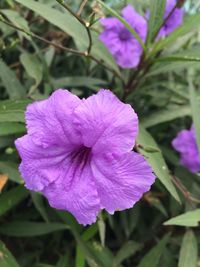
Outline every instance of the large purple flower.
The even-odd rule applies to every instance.
[[[184,12],[183,8],[176,8],[165,24],[161,29],[158,35],[158,37],[164,37],[168,35],[181,25],[183,22],[183,18]],[[175,0],[167,0],[166,3],[166,7],[164,19],[166,19],[175,6],[177,1]]]
[[[110,17],[112,18],[105,18],[101,19],[101,23],[104,28],[104,30],[100,36],[100,40],[103,42],[115,59],[118,65],[124,68],[133,68],[137,66],[140,60],[142,52],[142,48],[140,44],[136,39],[120,21],[116,18]],[[139,35],[144,42],[146,37],[147,31],[147,23],[145,19],[135,11],[131,5],[127,5],[122,11],[122,15],[124,19],[128,22]]]
[[[20,171],[28,189],[43,193],[47,198],[51,206],[55,208],[69,211],[75,216],[79,223],[86,225],[95,222],[97,215],[101,209],[105,209],[112,214],[117,210],[123,210],[131,207],[140,199],[144,192],[148,191],[155,179],[151,168],[142,156],[132,151],[138,131],[138,119],[136,114],[130,105],[122,103],[113,93],[108,90],[100,90],[97,94],[85,99],[81,100],[76,96],[65,90],[59,89],[52,94],[47,100],[36,102],[28,106],[26,113],[26,118],[28,134],[16,140],[15,144],[22,159],[20,167]]]
[[[172,144],[173,147],[179,152],[181,156],[181,161],[180,159],[181,164],[187,168],[192,172],[195,173],[200,172],[200,155],[198,151],[198,148],[196,140],[194,127],[193,127],[189,130],[182,130],[173,141]]]

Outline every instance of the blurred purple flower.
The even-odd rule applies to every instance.
[[[183,18],[184,12],[183,8],[176,8],[172,15],[170,17],[167,21],[166,23],[161,29],[158,35],[158,38],[167,36],[168,35],[172,32],[177,28],[182,25],[183,21]],[[167,0],[166,3],[166,7],[164,19],[166,19],[175,6],[177,2],[176,0]]]
[[[28,106],[26,113],[26,118],[28,134],[16,140],[16,146],[22,159],[22,162],[19,168],[27,188],[31,190],[43,193],[47,198],[51,206],[55,208],[69,211],[75,216],[79,223],[86,225],[95,222],[98,214],[101,209],[105,209],[112,214],[117,210],[123,210],[132,207],[142,196],[144,192],[148,191],[155,179],[151,168],[142,156],[132,151],[138,131],[138,119],[136,114],[130,105],[122,103],[113,93],[108,90],[100,90],[97,94],[85,99],[81,100],[76,96],[65,90],[60,89],[55,92],[46,100],[33,103]]]
[[[181,158],[180,163],[194,173],[200,172],[200,155],[198,151],[198,148],[196,140],[194,127],[193,127],[189,130],[182,130],[173,141],[172,144],[172,145],[176,151],[177,150],[180,154]]]
[[[123,68],[132,68],[136,67],[139,63],[142,52],[142,48],[140,44],[136,39],[120,21],[116,18],[110,17],[112,18],[105,18],[101,19],[101,23],[104,29],[100,36],[100,40],[103,42],[115,59],[118,65]],[[122,16],[132,27],[139,35],[143,41],[145,41],[147,32],[147,23],[145,19],[135,11],[131,5],[127,5],[122,11]]]

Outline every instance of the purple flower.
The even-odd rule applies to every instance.
[[[196,140],[194,127],[193,127],[189,130],[182,130],[173,141],[172,144],[173,147],[180,153],[181,157],[180,163],[194,173],[200,172],[200,155],[198,151],[198,148]]]
[[[143,50],[140,44],[136,39],[120,21],[116,18],[110,17],[112,18],[105,18],[101,19],[101,23],[104,28],[103,32],[100,36],[100,40],[103,42],[115,59],[118,65],[123,68],[132,68],[136,67],[139,63],[141,55]],[[135,11],[131,5],[127,5],[122,11],[122,16],[132,27],[139,35],[143,41],[145,41],[147,32],[147,23],[145,19]]]
[[[176,8],[172,15],[170,17],[167,21],[166,23],[161,29],[158,35],[158,37],[164,37],[168,35],[181,25],[183,22],[183,18],[184,12],[183,8]],[[175,0],[167,0],[166,3],[166,7],[164,19],[166,19],[175,6],[177,1]]]
[[[80,99],[66,90],[59,89],[50,96],[47,100],[41,101],[28,105],[26,116],[28,134],[16,140],[16,146],[22,159],[22,162],[19,168],[27,188],[31,190],[43,193],[47,198],[51,206],[55,208],[69,211],[75,216],[79,223],[86,225],[95,222],[97,215],[101,209],[105,209],[112,214],[117,210],[123,210],[131,207],[140,199],[144,192],[148,191],[155,179],[151,168],[142,156],[132,151],[138,131],[138,119],[136,114],[130,105],[122,103],[113,93],[108,90],[100,90],[97,94],[85,99]]]

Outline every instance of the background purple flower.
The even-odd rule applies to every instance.
[[[104,28],[104,30],[100,36],[100,40],[103,42],[115,59],[118,65],[123,68],[133,68],[137,66],[139,62],[142,52],[142,48],[138,41],[135,38],[118,19],[112,17],[110,18],[105,18],[101,19],[101,23]],[[145,19],[135,11],[131,5],[127,5],[122,11],[122,15],[124,19],[128,22],[139,35],[144,42],[146,37],[147,31],[147,23]]]
[[[100,90],[97,94],[85,99],[81,100],[77,97],[66,90],[59,89],[46,100],[34,103],[28,106],[26,113],[26,118],[28,134],[16,140],[16,146],[22,159],[20,167],[20,171],[27,187],[31,190],[38,191],[44,194],[47,198],[51,206],[55,208],[70,211],[81,224],[90,224],[94,222],[100,210],[105,209],[112,214],[117,210],[121,210],[130,208],[140,199],[144,192],[148,191],[155,179],[150,166],[142,156],[132,151],[138,131],[138,119],[136,114],[130,105],[123,103],[108,90]]]
[[[184,12],[183,8],[176,8],[172,15],[170,17],[167,21],[166,23],[161,29],[158,35],[158,37],[164,37],[168,35],[172,32],[177,28],[182,25],[183,21],[183,18]],[[166,7],[164,19],[166,19],[172,10],[175,6],[177,1],[175,0],[167,0],[166,3]]]
[[[191,172],[195,173],[200,172],[200,156],[196,140],[194,127],[193,127],[189,130],[182,130],[173,141],[172,144],[174,148],[175,149],[180,153],[181,159],[180,161],[182,165],[189,169]]]

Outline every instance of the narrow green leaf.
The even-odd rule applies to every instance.
[[[194,227],[198,226],[198,225],[200,221],[200,209],[195,209],[197,210],[187,212],[183,214],[173,218],[165,222],[164,225],[174,225],[183,226]]]
[[[0,161],[0,172],[5,174],[8,175],[9,180],[10,180],[19,184],[22,184],[23,183],[23,179],[22,181],[20,174],[18,170],[18,165],[16,163],[9,161]]]
[[[85,258],[87,261],[89,266],[92,267],[106,267],[101,261],[90,246],[85,242],[84,241],[76,230],[73,230],[73,233],[76,240],[80,249],[85,257]]]
[[[166,0],[153,0],[151,1],[150,10],[150,18],[148,24],[148,29],[147,42],[147,46],[153,41],[156,36],[156,35],[162,24],[164,16],[166,4]]]
[[[142,248],[141,244],[138,243],[134,241],[128,241],[128,242],[124,244],[120,250],[118,252],[115,258],[113,263],[113,267],[117,267],[121,266],[120,264],[125,260],[132,256]]]
[[[5,87],[8,94],[11,99],[19,99],[23,97],[25,97],[26,91],[24,87],[22,86],[20,82],[17,78],[15,74],[4,62],[0,57],[0,79]]]
[[[199,68],[200,64],[200,62],[196,61],[189,61],[191,62],[185,61],[170,61],[166,62],[159,62],[155,64],[153,68],[149,72],[146,76],[147,77],[151,77],[158,74],[163,73],[165,74],[169,72],[176,72],[181,71],[185,69],[187,70],[188,69],[192,67],[197,68]]]
[[[29,33],[29,28],[28,23],[20,14],[19,12],[9,9],[1,9],[1,12],[15,25],[28,31]],[[19,36],[22,36],[29,40],[31,40],[31,37],[28,35],[19,31],[18,32]]]
[[[103,80],[95,78],[83,76],[74,76],[70,77],[65,77],[51,80],[55,88],[59,88],[78,87],[83,87],[86,83],[87,85],[87,87],[92,89],[97,87],[98,86],[103,86],[108,84],[109,83],[104,80]]]
[[[180,254],[179,258],[178,267],[195,267],[197,266],[198,254],[198,248],[197,241],[194,234],[192,230],[189,230],[185,233],[181,247]]]
[[[50,5],[40,3],[32,0],[15,0],[15,1],[30,9],[35,12],[48,21],[62,30],[69,35],[73,37],[77,47],[81,50],[86,51],[88,47],[89,43],[88,36],[85,29],[81,23],[76,19],[66,10],[63,12],[49,6]],[[99,39],[99,35],[91,29],[91,33],[93,42],[91,54],[96,58],[102,60],[109,66],[113,69],[120,74],[119,69],[116,64],[112,56],[105,47]]]
[[[21,133],[25,132],[25,128],[24,124],[13,122],[3,122],[5,123],[0,123],[0,136],[4,136],[8,135]]]
[[[161,153],[162,152],[157,152],[153,153],[145,151],[145,147],[149,146],[153,147],[159,151],[159,149],[156,143],[150,134],[140,125],[139,135],[137,140],[138,144],[142,146],[142,148],[139,148],[140,153],[144,155],[151,166],[152,166],[153,170],[158,178],[175,199],[180,202],[180,200],[176,190],[172,182],[169,172],[168,168]]]
[[[188,77],[189,89],[190,101],[192,113],[193,120],[195,129],[197,145],[198,145],[199,152],[200,154],[200,120],[199,116],[200,112],[200,106],[198,101],[197,98],[196,90],[195,90],[192,78],[193,73],[194,73],[192,69],[189,71],[188,72]]]
[[[99,234],[101,242],[101,244],[104,248],[105,245],[106,231],[106,226],[104,221],[103,218],[102,214],[100,214],[99,217],[98,222]]]
[[[162,49],[176,40],[177,38],[186,34],[192,30],[193,31],[198,29],[200,24],[200,14],[199,12],[196,14],[188,17],[183,25],[178,28],[172,33],[168,36],[160,41],[155,45],[155,50],[153,51],[158,51]]]
[[[69,253],[67,252],[66,254],[61,256],[57,263],[55,267],[70,267],[69,262]]]
[[[59,223],[42,223],[38,222],[20,221],[13,222],[14,222],[3,224],[5,225],[1,225],[0,229],[0,233],[5,235],[19,237],[27,237],[38,236],[48,234],[53,232],[58,231],[69,229],[65,224]]]
[[[12,209],[21,202],[29,195],[28,190],[25,189],[24,186],[19,186],[7,191],[1,193],[0,198],[0,216],[4,215],[4,214]]]
[[[5,245],[1,240],[0,243],[0,266],[3,267],[20,267],[15,259],[8,249],[7,249]]]
[[[79,245],[77,245],[76,250],[75,266],[76,267],[85,267],[85,262],[86,264],[85,260],[85,256],[83,252],[80,248]]]
[[[46,222],[49,222],[48,216],[44,206],[43,197],[43,196],[36,192],[31,192],[31,196],[35,207],[38,211],[42,217]]]
[[[101,0],[97,0],[97,2],[101,4],[110,14],[118,19],[119,19],[119,20],[132,34],[137,40],[143,48],[144,50],[145,48],[145,46],[142,40],[138,34],[130,25],[125,19],[118,14],[115,10],[111,8],[103,2]]]
[[[24,122],[24,114],[26,107],[31,101],[27,99],[28,100],[8,100],[0,101],[0,122]]]
[[[190,106],[186,105],[175,105],[173,106],[169,106],[164,109],[151,113],[150,115],[145,117],[142,121],[142,125],[146,128],[148,128],[157,125],[161,123],[168,122],[172,120],[186,116],[191,115],[191,110]]]
[[[187,55],[182,55],[184,56],[178,55],[169,55],[171,56],[161,57],[155,60],[159,62],[159,61],[163,62],[161,61],[168,62],[200,62],[200,57],[195,57]]]
[[[20,55],[20,60],[22,64],[29,76],[35,80],[35,84],[30,87],[29,93],[30,95],[35,91],[42,80],[42,74],[43,76],[42,69],[42,65],[38,58],[37,59],[36,55],[25,52]]]
[[[158,267],[159,262],[162,255],[169,240],[169,236],[168,234],[164,236],[164,238],[160,241],[159,241],[157,245],[150,250],[143,258],[138,266],[139,267]]]

